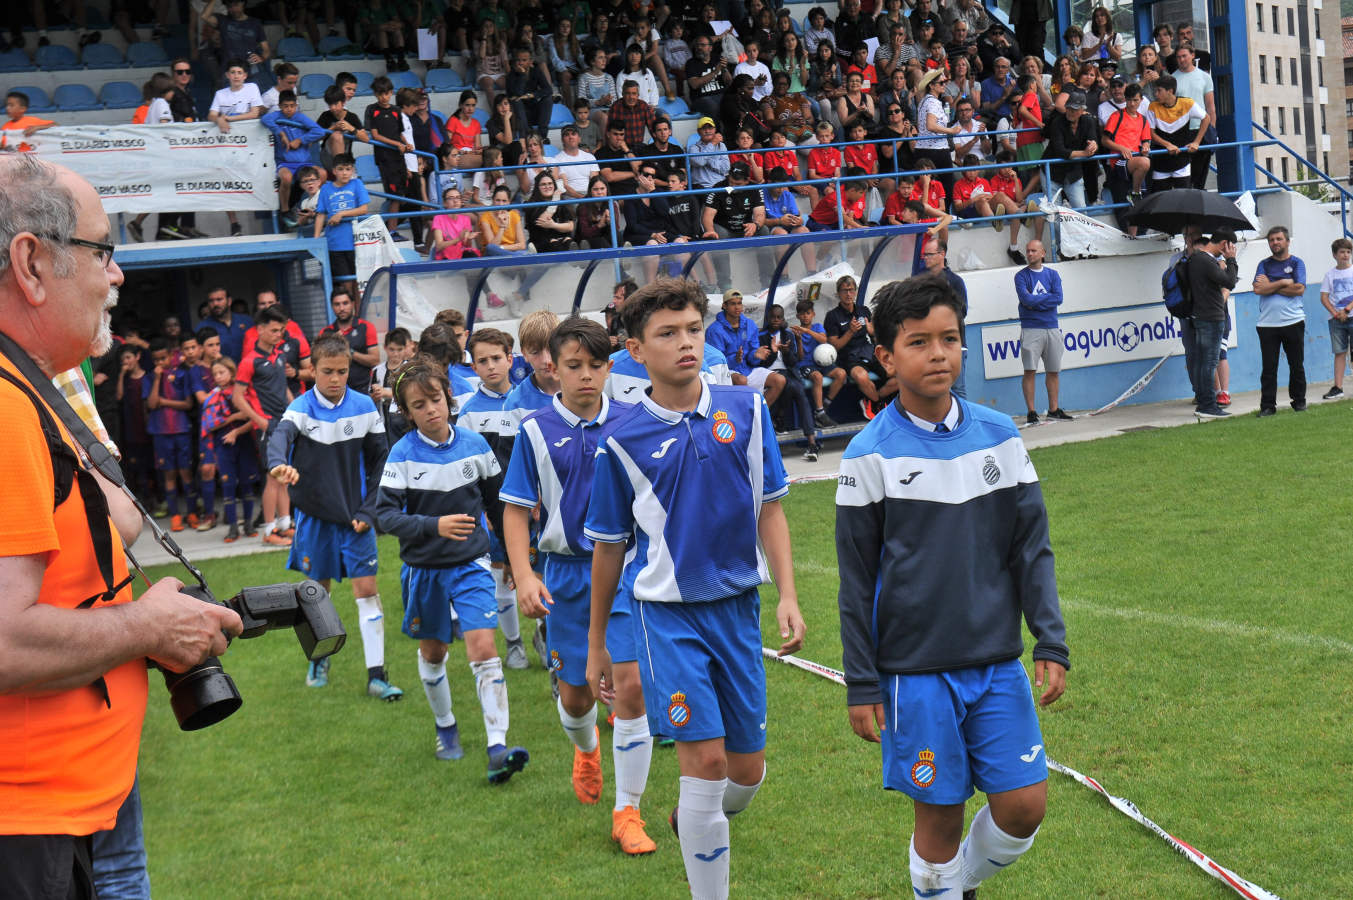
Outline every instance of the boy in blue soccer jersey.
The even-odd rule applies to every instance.
[[[178,532],[184,531],[184,519],[180,511],[179,486],[186,498],[190,525],[196,525],[193,467],[191,443],[191,421],[189,413],[194,404],[186,371],[171,361],[171,350],[165,339],[157,338],[149,345],[154,371],[143,383],[142,396],[147,409],[146,430],[151,436],[155,470],[161,477],[171,518],[171,531]]]
[[[794,585],[787,523],[779,499],[789,490],[771,422],[760,393],[743,387],[710,385],[701,379],[706,297],[694,280],[661,278],[630,296],[625,308],[628,350],[647,369],[652,385],[637,404],[614,418],[600,444],[584,535],[594,542],[587,678],[596,695],[617,682],[607,646],[609,617],[631,536],[639,563],[632,587],[641,676],[650,729],[676,737],[680,776],[679,804],[670,821],[678,837],[693,897],[727,897],[729,878],[729,817],[746,808],[765,778],[766,699],[757,589],[772,571],[781,596],[776,614],[784,654],[801,647],[805,629]]]
[[[352,349],[346,339],[335,334],[317,338],[310,352],[316,379],[315,388],[290,403],[267,447],[269,476],[288,487],[296,511],[295,532],[287,567],[319,582],[328,590],[332,579],[351,578],[368,674],[367,694],[391,702],[402,699],[403,691],[389,683],[384,663],[384,629],[383,612],[376,582],[378,555],[374,530],[376,490],[386,446],[383,419],[370,397],[347,386]],[[326,686],[329,667],[327,659],[309,664],[306,683],[313,688]]]
[[[501,533],[500,485],[502,468],[485,440],[469,429],[451,425],[449,382],[443,362],[420,356],[408,363],[397,378],[393,391],[400,409],[415,427],[390,449],[381,479],[377,507],[378,527],[398,537],[403,568],[401,578],[405,610],[403,633],[419,641],[419,674],[435,720],[436,758],[450,761],[463,756],[444,662],[455,632],[463,635],[486,730],[489,783],[501,785],[526,766],[530,756],[522,746],[507,747],[509,719],[507,686],[495,643],[497,611],[490,568],[488,535],[479,520],[486,513],[495,531]]]
[[[484,437],[505,472],[511,455],[510,443],[504,439],[515,432],[516,424],[504,409],[507,395],[511,388],[510,376],[512,337],[496,328],[479,328],[468,339],[468,350],[478,382],[476,390],[461,406],[457,422]],[[519,612],[511,578],[506,569],[506,554],[500,535],[490,534],[490,554],[500,626],[507,644],[505,663],[508,668],[523,670],[529,665],[520,633]]]
[[[943,277],[926,275],[887,285],[873,298],[878,360],[899,384],[898,400],[886,406],[848,445],[838,476],[836,538],[840,575],[839,609],[851,728],[863,739],[882,743],[884,787],[909,793],[916,809],[909,870],[916,896],[975,898],[977,885],[1028,851],[1045,813],[1047,768],[1029,682],[1022,665],[1021,612],[1035,638],[1035,685],[1044,688],[1038,702],[1045,707],[1062,695],[1069,663],[1042,491],[1018,431],[1008,417],[962,400],[950,392],[962,364],[963,303]],[[976,786],[988,796],[961,845],[964,805]]]
[[[503,487],[505,541],[516,582],[518,602],[526,616],[549,619],[548,659],[558,678],[558,709],[562,727],[575,746],[572,774],[574,793],[583,804],[597,804],[603,787],[596,703],[586,677],[592,542],[581,533],[593,480],[595,451],[607,422],[630,405],[611,402],[602,391],[609,367],[610,340],[604,325],[579,317],[566,319],[550,337],[551,360],[562,389],[550,406],[528,414],[521,423]],[[645,712],[629,601],[623,589],[611,611],[608,641],[614,679],[606,684],[615,718],[612,742],[617,786],[611,837],[627,855],[654,853],[656,845],[646,833],[638,810],[648,777],[653,745]],[[531,513],[539,503],[541,510],[538,546],[543,556],[544,583],[530,567]]]
[[[334,179],[321,187],[316,205],[313,238],[325,237],[330,257],[331,276],[335,287],[345,284],[356,285],[355,248],[352,221],[367,213],[370,198],[363,184],[355,179],[356,172],[355,159],[350,153],[335,154],[333,162]]]
[[[606,381],[605,392],[609,398],[635,404],[651,384],[645,367],[634,360],[628,349],[623,347],[610,355],[612,366]],[[711,384],[732,384],[731,374],[726,358],[722,352],[707,342],[704,346],[701,378]]]
[[[531,374],[512,388],[507,397],[505,407],[512,416],[515,424],[530,412],[550,405],[560,386],[552,367],[549,349],[549,338],[559,324],[558,316],[550,310],[536,310],[524,316],[518,326],[518,335],[522,356],[532,369]],[[515,427],[509,439],[509,443],[515,436]]]

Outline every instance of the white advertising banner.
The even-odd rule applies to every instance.
[[[234,122],[229,133],[222,133],[215,124],[197,123],[58,127],[39,132],[26,139],[40,158],[66,166],[88,179],[100,195],[106,212],[239,211],[276,209],[278,204],[272,134],[258,122]]]
[[[1064,351],[1062,362],[1063,370],[1138,360],[1156,360],[1168,355],[1183,355],[1179,328],[1180,320],[1170,315],[1161,305],[1060,317]],[[981,346],[985,380],[1023,375],[1023,366],[1020,357],[1020,324],[1015,323],[981,328]],[[1229,348],[1236,346],[1236,329],[1232,327],[1225,345]],[[1234,323],[1234,313],[1231,307],[1228,311]]]

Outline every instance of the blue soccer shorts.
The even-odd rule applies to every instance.
[[[727,752],[748,753],[764,750],[766,739],[766,691],[760,625],[758,592],[754,589],[734,597],[700,603],[635,601],[634,605],[641,677],[651,732],[687,742],[723,737]]]
[[[884,788],[903,791],[921,802],[937,805],[963,804],[977,788],[986,793],[1000,793],[1047,780],[1047,766],[1029,680],[1019,658],[1005,662],[936,673],[882,676],[886,725],[882,738]]]
[[[586,670],[590,621],[591,573],[591,558],[546,554],[544,565],[544,582],[554,603],[548,605],[546,638],[549,666],[561,681],[577,687],[587,686]],[[622,590],[616,595],[607,627],[607,647],[613,663],[632,662],[636,660],[635,645],[628,595]]]
[[[454,567],[432,569],[405,565],[400,576],[405,611],[402,629],[407,636],[420,640],[430,639],[450,644],[457,632],[497,628],[497,603],[489,559],[483,556],[471,562]]]
[[[322,520],[297,509],[294,513],[296,532],[289,554],[288,568],[320,581],[373,576],[377,574],[378,553],[375,530],[371,528],[360,534],[353,531],[350,524],[342,525]]]
[[[189,435],[185,433],[179,434],[156,434],[151,436],[156,472],[166,472],[194,469]]]

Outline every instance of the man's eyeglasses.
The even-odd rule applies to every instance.
[[[191,75],[193,71],[189,68],[183,68],[181,69],[174,69],[172,74],[179,75]]]
[[[62,237],[50,234],[39,234],[39,238],[67,245],[87,247],[96,251],[101,265],[106,269],[112,261],[115,246],[111,243],[92,241],[75,237]]]

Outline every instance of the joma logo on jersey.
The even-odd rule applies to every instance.
[[[676,442],[678,438],[668,438],[661,443],[658,450],[651,454],[651,458],[656,459],[661,459],[665,456],[672,444]]]
[[[853,488],[857,487],[855,478],[853,476],[845,475],[838,475],[838,485]]]

